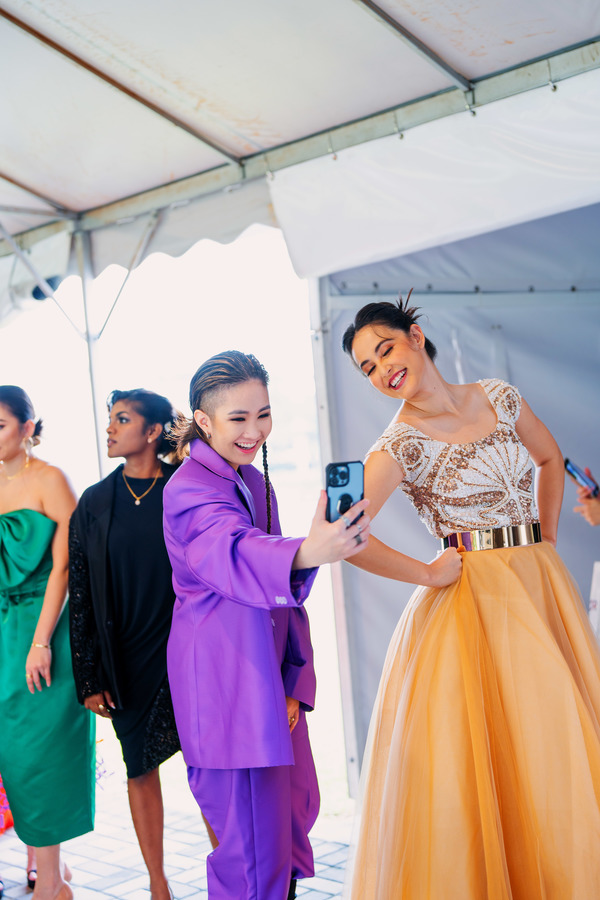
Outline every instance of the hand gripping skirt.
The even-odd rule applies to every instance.
[[[372,719],[363,768],[363,806],[351,888],[352,900],[591,900],[600,897],[600,656],[579,595],[570,574],[550,544],[542,543],[530,546],[465,553],[461,580],[444,589],[416,589],[390,643]]]

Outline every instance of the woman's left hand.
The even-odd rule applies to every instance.
[[[290,733],[292,732],[298,723],[299,715],[299,700],[290,697],[286,697],[287,710]]]
[[[581,489],[581,493],[578,498],[581,504],[574,507],[572,510],[582,516],[590,525],[595,526],[600,525],[600,497],[592,497],[590,492],[583,494],[587,489]]]
[[[44,648],[32,646],[27,657],[25,667],[25,675],[27,686],[31,694],[35,694],[35,689],[41,692],[42,688],[41,678],[45,680],[47,686],[50,687],[51,683],[51,672],[52,652],[50,648]]]

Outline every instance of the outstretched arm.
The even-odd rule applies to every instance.
[[[522,400],[521,411],[515,426],[518,435],[530,454],[536,468],[535,496],[539,514],[543,539],[555,546],[556,542],[558,524],[564,488],[564,467],[562,454],[555,440],[549,430],[533,412],[526,402]]]
[[[424,563],[390,547],[371,535],[367,546],[361,553],[349,560],[354,565],[369,572],[398,581],[434,587],[441,587],[452,583],[460,577],[462,562],[460,555],[454,548],[446,550],[430,563]],[[369,513],[372,520],[392,493],[405,477],[403,469],[386,451],[375,451],[368,456],[365,465],[365,496],[370,500]]]

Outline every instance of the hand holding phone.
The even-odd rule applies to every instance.
[[[566,471],[575,482],[581,487],[587,488],[589,490],[592,497],[597,497],[600,492],[600,487],[593,478],[589,476],[579,467],[568,458],[565,458],[564,463]]]
[[[343,516],[356,503],[364,497],[364,470],[363,463],[359,461],[333,463],[327,464],[325,476],[327,497],[327,506],[326,517],[329,522],[334,522]]]
[[[319,500],[309,533],[298,549],[292,564],[293,569],[309,568],[346,559],[364,550],[367,545],[370,531],[370,518],[366,510],[369,504],[368,499],[360,499],[362,492],[362,463],[355,464],[361,469],[354,468],[352,473],[348,467],[354,465],[349,463],[333,464],[328,469],[328,491],[321,491]],[[333,518],[330,522],[328,514]],[[337,472],[333,471],[337,465]]]

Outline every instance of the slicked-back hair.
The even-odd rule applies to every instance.
[[[159,423],[162,427],[162,433],[155,443],[155,451],[157,456],[167,456],[173,452],[173,440],[171,431],[177,418],[177,412],[167,398],[149,390],[140,388],[123,391],[119,390],[113,390],[107,399],[107,408],[109,413],[117,402],[123,402],[131,405],[136,412],[143,417],[146,428]]]
[[[214,409],[218,395],[224,389],[250,381],[258,381],[266,387],[269,380],[267,371],[254,355],[232,350],[213,355],[198,368],[190,382],[189,401],[192,414],[191,420],[180,415],[176,427],[178,458],[183,459],[187,451],[187,446],[193,439],[199,439],[210,445],[208,437],[195,421],[193,413],[199,409],[210,415]],[[268,469],[266,441],[262,446],[264,476],[266,493],[267,523],[267,534],[271,531],[272,504],[271,487]]]
[[[23,425],[30,420],[35,422],[34,431],[31,440],[34,446],[40,443],[42,427],[42,419],[35,420],[35,412],[31,401],[28,395],[21,387],[14,385],[0,385],[0,404],[5,406],[16,419]]]
[[[357,313],[353,322],[344,333],[342,341],[342,346],[345,353],[352,357],[352,351],[353,343],[357,333],[365,327],[371,325],[383,325],[393,329],[409,333],[411,325],[416,323],[420,317],[419,308],[408,305],[412,291],[412,288],[404,302],[401,296],[396,303],[385,301],[369,303],[361,308]],[[437,352],[435,345],[426,336],[425,341],[425,349],[432,361],[436,358]]]

